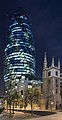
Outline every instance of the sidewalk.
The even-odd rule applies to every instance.
[[[41,115],[33,114],[32,116],[30,113],[16,112],[15,112],[14,116],[10,118],[9,119],[9,115],[6,113],[6,115],[0,114],[0,120],[62,120],[62,112],[57,112],[57,114],[52,114],[44,116],[44,115],[43,116]],[[45,114],[45,110],[44,113],[42,113]],[[39,112],[39,111],[38,110],[38,112]]]
[[[0,116],[0,120],[62,120],[62,114],[54,114],[56,115],[46,116],[34,118],[29,118],[25,119],[27,118],[23,119],[19,117],[17,118],[18,117],[12,118],[8,118],[7,116],[3,117],[5,116]]]
[[[30,119],[27,120],[62,120],[62,112],[58,112],[57,114],[45,116],[36,118]]]
[[[37,115],[32,115],[29,113],[17,112],[15,112],[14,116],[13,116],[9,118],[9,114],[3,115],[4,114],[0,114],[0,120],[25,120],[29,119],[36,118],[39,116]]]

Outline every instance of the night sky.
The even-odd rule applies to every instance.
[[[25,14],[28,16],[30,21],[32,30],[33,32],[35,44],[36,54],[36,75],[41,76],[43,65],[43,59],[45,50],[47,52],[48,64],[49,65],[51,64],[51,60],[52,56],[55,56],[55,65],[57,65],[57,59],[60,58],[61,64],[61,71],[62,69],[62,0],[3,0],[1,1],[0,2],[0,91],[2,91],[4,86],[3,79],[4,57],[4,51],[5,45],[7,41],[7,35],[10,19],[11,21],[11,15],[12,17],[13,13],[19,9],[23,8],[26,12]]]

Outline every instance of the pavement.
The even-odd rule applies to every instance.
[[[58,112],[57,114],[45,116],[40,117],[31,119],[27,119],[30,120],[62,120],[62,112]]]
[[[14,116],[10,118],[9,119],[9,115],[7,113],[6,115],[0,114],[0,120],[62,120],[62,112],[57,112],[57,113],[44,116],[37,115],[33,114],[35,115],[28,114],[30,113],[17,112],[16,112]]]

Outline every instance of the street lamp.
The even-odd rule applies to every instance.
[[[53,102],[51,102],[51,112],[53,107]]]

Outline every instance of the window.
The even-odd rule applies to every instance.
[[[56,79],[56,85],[58,83],[58,79]]]
[[[56,87],[58,87],[58,79],[56,79]]]
[[[25,79],[25,76],[22,76],[22,79]]]
[[[21,95],[23,95],[23,90],[21,90]]]
[[[23,83],[24,83],[24,80],[20,81]]]
[[[48,74],[48,76],[51,76],[51,71],[49,71]]]
[[[58,89],[56,89],[56,93],[58,93]]]
[[[58,76],[58,71],[56,71],[56,76]]]

